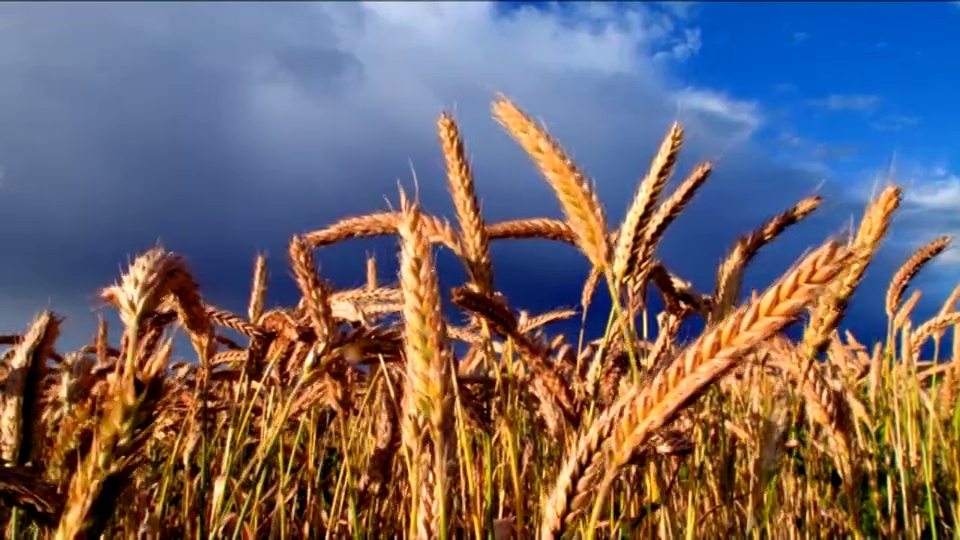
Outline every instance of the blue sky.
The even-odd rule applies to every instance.
[[[682,3],[524,4],[371,2],[365,3],[0,4],[0,171],[0,236],[7,262],[0,266],[0,326],[18,332],[36,311],[49,306],[68,317],[63,335],[74,344],[93,334],[96,290],[112,281],[128,258],[160,241],[187,258],[209,302],[242,312],[255,252],[270,253],[272,303],[291,303],[294,293],[284,255],[289,235],[319,228],[350,215],[383,210],[397,201],[397,180],[411,190],[413,167],[427,212],[451,215],[434,125],[441,110],[453,111],[463,130],[488,220],[562,215],[549,189],[525,156],[490,117],[490,101],[502,91],[546,125],[594,180],[614,226],[670,123],[678,118],[688,130],[680,173],[702,160],[715,160],[716,173],[669,233],[657,256],[703,291],[710,289],[717,264],[738,236],[811,193],[825,196],[823,208],[764,252],[748,274],[748,288],[763,288],[803,253],[858,217],[870,189],[896,156],[896,179],[910,187],[903,211],[850,314],[848,326],[867,339],[883,326],[881,295],[890,275],[918,244],[959,229],[960,162],[950,128],[958,124],[951,63],[959,51],[947,30],[960,24],[960,10],[952,3]],[[532,241],[496,246],[497,284],[517,306],[535,312],[577,304],[586,269],[582,257],[567,247]],[[396,241],[348,243],[317,253],[323,276],[342,289],[360,284],[366,251],[379,254],[384,280],[394,280]],[[952,253],[923,276],[920,315],[931,313],[955,283],[958,258]],[[457,264],[441,254],[444,285],[456,285],[463,275]]]
[[[726,88],[733,95],[756,98],[774,118],[763,135],[786,146],[783,151],[796,148],[796,158],[812,148],[814,159],[827,154],[827,162],[839,172],[857,175],[900,151],[909,167],[949,167],[956,151],[947,143],[960,118],[960,110],[955,103],[956,72],[948,67],[960,54],[960,42],[954,36],[960,20],[960,10],[954,3],[844,3],[811,2],[805,3],[720,3],[698,6],[702,45],[699,53],[681,69],[685,78],[701,84]]]

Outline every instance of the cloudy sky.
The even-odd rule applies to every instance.
[[[802,252],[856,219],[876,179],[894,163],[897,180],[911,186],[906,207],[851,316],[849,327],[868,334],[882,324],[882,289],[894,268],[918,244],[959,228],[960,160],[949,129],[960,123],[952,71],[943,67],[960,52],[952,32],[960,22],[960,9],[950,4],[802,4],[614,3],[559,5],[468,3],[0,4],[0,234],[6,250],[0,273],[1,331],[20,331],[35,312],[49,306],[68,317],[64,338],[79,343],[93,334],[96,289],[113,281],[130,257],[158,242],[186,256],[209,302],[243,311],[254,254],[263,249],[271,255],[273,302],[291,302],[293,287],[284,260],[289,235],[322,227],[348,215],[384,210],[397,201],[398,182],[412,191],[414,174],[427,212],[451,215],[434,124],[441,110],[453,111],[465,136],[488,221],[561,214],[547,186],[524,155],[489,116],[495,94],[502,91],[542,121],[595,181],[612,222],[619,219],[669,124],[678,118],[688,130],[681,172],[702,160],[714,160],[717,172],[667,236],[659,254],[673,270],[708,290],[715,266],[738,235],[813,192],[826,196],[822,209],[759,258],[749,285],[763,288]],[[517,306],[536,311],[577,303],[586,266],[569,247],[531,241],[496,247],[497,283]],[[396,243],[358,241],[318,252],[323,275],[342,288],[362,283],[364,252],[375,251],[384,259],[382,279],[392,279]],[[957,258],[950,256],[924,276],[925,312],[933,311],[955,282]],[[457,283],[459,267],[442,257],[447,282]]]

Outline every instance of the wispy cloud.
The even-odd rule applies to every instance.
[[[806,41],[810,38],[810,33],[802,31],[794,31],[791,36],[794,44],[798,45]]]
[[[955,213],[960,206],[960,176],[950,172],[943,166],[932,168],[928,177],[916,178],[913,185],[905,197],[905,201],[911,206],[924,211]]]
[[[901,181],[909,187],[905,193],[902,214],[899,218],[896,240],[907,249],[914,249],[941,234],[952,234],[955,239],[960,238],[960,215],[956,212],[960,205],[960,174],[943,165],[913,166],[909,168]],[[955,241],[950,249],[936,260],[938,265],[947,266],[954,270],[960,265],[960,246]],[[955,281],[955,273],[944,273],[941,278]],[[951,288],[955,283],[945,283]]]
[[[655,60],[684,61],[699,53],[702,46],[701,33],[700,28],[689,28],[683,30],[673,41],[671,47],[657,52],[653,55]]]
[[[920,118],[916,116],[891,114],[873,121],[870,126],[879,131],[896,131],[917,126],[921,122]]]
[[[816,162],[821,170],[827,170],[827,162],[839,160],[848,160],[863,151],[859,146],[847,144],[829,144],[821,143],[802,137],[788,130],[780,132],[775,141],[779,146],[796,158],[804,161],[809,165]]]
[[[809,100],[811,104],[821,107],[831,111],[845,111],[872,112],[876,110],[882,102],[881,96],[870,94],[833,94],[820,99]]]
[[[681,19],[686,19],[692,16],[699,7],[702,2],[694,1],[663,1],[657,2],[655,4],[669,11]]]
[[[786,93],[794,93],[798,91],[797,85],[788,82],[786,83],[778,83],[773,86],[773,90],[777,92]]]
[[[750,137],[761,125],[763,120],[759,105],[755,101],[733,99],[723,93],[706,89],[688,87],[674,93],[681,116],[703,129],[714,130],[726,129],[731,135],[731,139],[742,140]]]
[[[805,143],[804,139],[794,133],[785,131],[780,133],[776,138],[776,142],[782,146],[790,148],[799,148]]]
[[[834,145],[822,144],[815,145],[814,154],[817,159],[826,160],[844,160],[849,159],[858,154],[863,150],[857,145],[850,145],[838,144]]]

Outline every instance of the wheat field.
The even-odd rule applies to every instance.
[[[685,134],[679,123],[671,126],[619,225],[610,224],[592,184],[542,126],[502,95],[493,102],[492,116],[526,153],[553,191],[565,219],[537,218],[485,223],[457,123],[446,113],[436,122],[456,217],[452,222],[425,212],[417,198],[400,191],[396,211],[352,217],[289,240],[289,268],[302,296],[297,305],[265,310],[268,281],[265,256],[256,256],[247,313],[230,313],[205,302],[184,258],[159,246],[136,257],[116,283],[99,292],[123,322],[121,343],[110,343],[103,318],[93,344],[71,353],[56,350],[62,317],[43,311],[20,334],[4,336],[0,422],[0,516],[8,538],[483,538],[960,538],[960,338],[960,315],[957,288],[930,321],[911,318],[921,292],[907,294],[913,277],[949,246],[950,236],[932,238],[891,276],[885,299],[886,339],[866,344],[843,328],[845,309],[888,230],[903,196],[891,183],[868,202],[852,232],[813,246],[762,291],[744,291],[743,273],[760,249],[819,208],[820,197],[805,198],[740,237],[717,269],[714,290],[699,291],[655,258],[660,239],[711,175],[711,163],[698,164],[667,194]],[[593,268],[582,288],[568,293],[580,309],[529,314],[495,288],[492,241],[549,238],[579,251]],[[398,238],[399,275],[394,283],[379,283],[376,258],[368,258],[365,287],[339,290],[317,273],[315,251],[339,242],[387,235]],[[599,287],[613,300],[603,335],[563,335],[549,330],[553,323],[584,318]],[[440,290],[435,250],[451,251],[466,267],[467,281],[449,291]],[[173,362],[173,331],[188,335],[194,359]],[[691,318],[704,321],[703,333],[685,340],[677,329]],[[802,336],[794,340],[784,329],[802,320]],[[662,313],[648,309],[653,294],[662,299]],[[920,357],[932,341],[935,356]]]

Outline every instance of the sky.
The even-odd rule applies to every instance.
[[[296,296],[284,251],[291,235],[321,228],[344,217],[396,207],[399,186],[419,193],[425,212],[453,217],[434,125],[441,111],[452,111],[463,131],[487,221],[562,214],[554,197],[528,159],[490,116],[490,103],[500,91],[545,125],[593,180],[615,227],[671,122],[679,119],[687,132],[678,177],[702,160],[714,161],[716,171],[685,214],[673,225],[658,253],[670,269],[709,292],[716,266],[737,238],[807,195],[822,194],[826,201],[816,213],[763,252],[747,275],[747,288],[764,288],[807,250],[856,221],[873,188],[890,176],[908,188],[903,209],[849,314],[846,326],[866,339],[883,333],[883,294],[890,276],[918,245],[960,228],[960,156],[949,128],[960,123],[955,70],[948,67],[960,48],[951,31],[960,25],[957,3],[585,3],[369,3],[103,3],[99,4],[1,3],[0,13],[0,235],[6,263],[0,267],[0,327],[20,333],[34,314],[47,307],[66,317],[62,338],[80,345],[94,332],[98,289],[113,282],[130,258],[158,243],[185,256],[208,302],[243,313],[255,254],[265,250],[271,259],[271,303],[290,304]],[[497,285],[516,307],[536,313],[578,303],[586,266],[582,256],[567,246],[532,240],[494,246]],[[384,281],[395,281],[397,240],[353,241],[317,252],[321,275],[340,289],[362,284],[365,253],[377,253]],[[954,287],[960,258],[952,251],[917,280],[924,293],[917,315],[930,315]],[[438,255],[445,287],[463,280],[459,265],[443,252]]]

